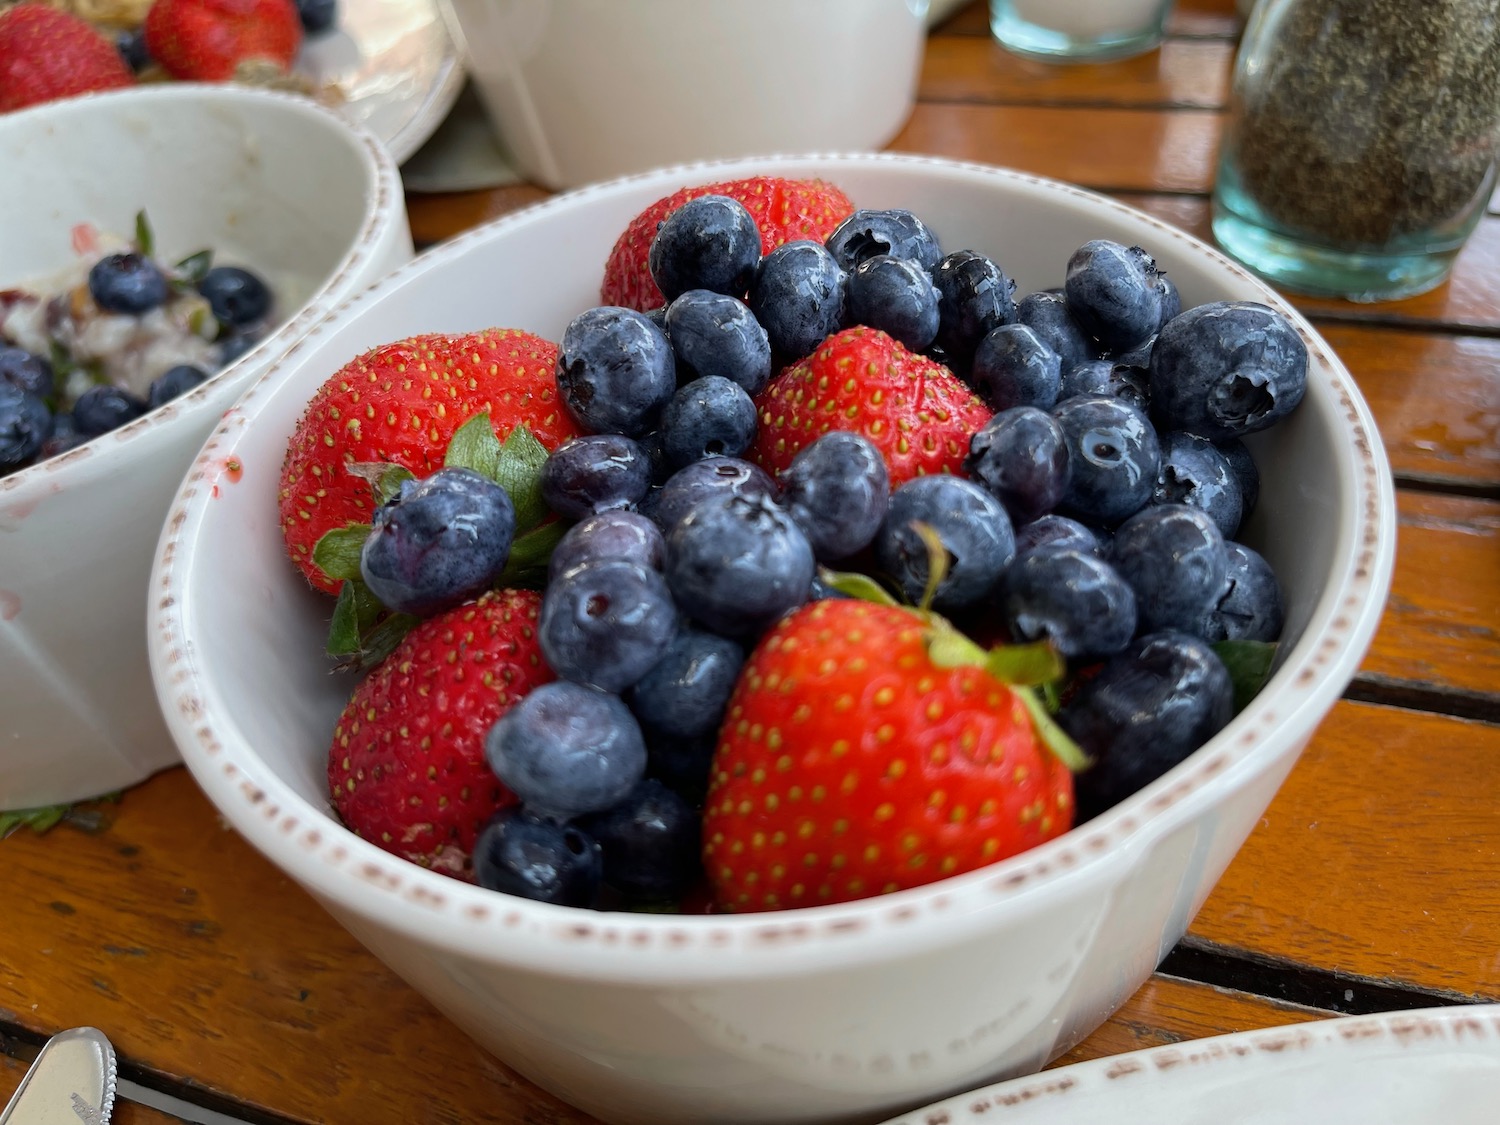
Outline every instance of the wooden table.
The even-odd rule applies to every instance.
[[[1394,305],[1299,301],[1355,375],[1376,415],[1397,477],[1400,526],[1394,593],[1369,657],[1183,941],[1148,984],[1065,1062],[1193,1037],[1348,1013],[1500,999],[1500,385],[1500,215],[1487,216],[1444,288]],[[23,831],[0,844],[0,1098],[17,1082],[24,1058],[50,1033],[76,1024],[97,1024],[118,1044],[125,1074],[138,1083],[254,1121],[584,1123],[587,1119],[490,1060],[337,926],[303,893],[226,828],[183,770],[172,770],[42,837]],[[1098,188],[1203,236],[1237,26],[1230,0],[1179,0],[1169,41],[1156,53],[1116,64],[1056,67],[1017,60],[989,39],[982,3],[963,9],[930,36],[918,107],[893,148],[1013,166]],[[526,187],[409,200],[417,241],[431,244],[545,194]],[[124,1125],[175,1119],[128,1105],[116,1117]]]

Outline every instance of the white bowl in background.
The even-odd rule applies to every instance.
[[[896,135],[912,110],[925,42],[928,0],[513,0],[440,0],[492,126],[526,178],[558,190],[682,161],[737,157],[769,151],[867,150],[882,147]]]
[[[483,1045],[534,1081],[606,1121],[623,1123],[862,1121],[1039,1066],[1083,1037],[1133,993],[1178,939],[1356,668],[1380,617],[1394,560],[1394,490],[1376,429],[1352,380],[1329,347],[1272,291],[1205,244],[1136,210],[1069,186],[1003,170],[916,157],[853,155],[733,161],[659,171],[557,197],[468,234],[415,260],[322,322],[243,398],[205,448],[174,505],[152,578],[149,648],[162,703],[187,765],[226,818],[378,955]],[[1075,246],[1098,236],[1149,247],[1179,285],[1185,305],[1218,298],[1260,299],[1284,311],[1308,339],[1311,362],[1308,394],[1295,416],[1250,441],[1263,471],[1260,504],[1245,533],[1281,574],[1287,595],[1286,640],[1275,676],[1252,705],[1180,767],[1087,825],[1009,861],[909,891],[842,905],[739,916],[684,917],[594,913],[501,896],[404,862],[347,832],[330,812],[325,780],[329,737],[352,685],[328,674],[322,646],[331,605],[286,560],[278,524],[277,483],[286,443],[310,395],[361,349],[411,334],[514,325],[556,339],[570,318],[597,301],[603,263],[617,235],[641,208],[678,187],[751,175],[820,176],[841,186],[858,206],[913,208],[950,248],[989,251],[1026,291],[1058,283]],[[228,458],[244,466],[238,485],[224,483]]]
[[[172,83],[60,101],[0,117],[0,289],[43,281],[78,262],[71,231],[81,222],[128,238],[137,210],[147,211],[162,257],[169,260],[209,247],[221,263],[247,265],[273,287],[280,327],[259,345],[190,394],[61,456],[0,478],[0,810],[83,799],[127,786],[178,760],[152,691],[145,649],[145,596],[155,544],[182,474],[222,413],[308,326],[349,296],[412,256],[399,174],[379,142],[306,98],[234,86]]]

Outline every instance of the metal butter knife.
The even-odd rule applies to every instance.
[[[58,1033],[45,1044],[0,1116],[0,1125],[95,1125],[107,1125],[112,1111],[117,1082],[116,1055],[104,1033],[89,1027],[81,1027]]]

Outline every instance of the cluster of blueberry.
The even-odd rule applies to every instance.
[[[90,363],[75,363],[60,332],[51,332],[53,355],[39,355],[0,339],[0,476],[56,455],[121,426],[200,385],[212,373],[195,364],[175,364],[151,381],[145,397],[91,374],[87,388],[73,395],[63,374],[70,371],[90,371]],[[142,318],[190,292],[205,302],[216,325],[214,354],[222,367],[253,346],[264,332],[272,305],[272,295],[266,283],[252,272],[238,267],[206,267],[207,255],[194,255],[188,270],[164,268],[145,252],[134,250],[104,256],[91,267],[87,280],[88,296],[100,316]],[[47,299],[45,316],[50,327],[68,321],[70,333],[77,330],[72,292]]]
[[[762,257],[759,231],[743,206],[723,196],[704,196],[667,218],[650,249],[650,270],[669,303],[650,314],[609,306],[584,311],[563,333],[557,369],[559,395],[588,435],[562,444],[542,466],[541,493],[555,514],[574,522],[553,551],[539,624],[540,647],[559,680],[532,691],[500,719],[486,740],[489,765],[521,802],[492,821],[473,852],[476,878],[491,889],[574,905],[597,904],[601,884],[631,899],[673,899],[698,872],[699,814],[717,732],[747,650],[775,620],[810,599],[837,595],[820,563],[877,572],[915,600],[972,623],[992,618],[1013,641],[1048,640],[1076,667],[1097,666],[1065,702],[1059,721],[1099,764],[1079,779],[1080,817],[1102,810],[1180,761],[1230,718],[1231,679],[1210,644],[1226,640],[1274,641],[1282,628],[1278,582],[1261,556],[1231,539],[1256,502],[1258,475],[1239,436],[1269,425],[1297,405],[1305,385],[1306,351],[1291,324],[1266,306],[1216,303],[1182,312],[1176,290],[1142,250],[1092,241],[1070,259],[1064,288],[1013,301],[1013,284],[993,261],[970,250],[944,255],[931,231],[909,211],[857,211],[826,243],[791,242]],[[919,475],[894,487],[882,452],[863,435],[834,428],[798,451],[778,482],[746,458],[758,426],[755,399],[777,370],[851,324],[864,324],[943,361],[999,412],[972,439],[962,475]],[[516,524],[504,489],[465,469],[444,469],[378,512],[360,569],[386,605],[420,613],[474,595],[504,566]],[[459,522],[482,548],[445,555],[434,547]],[[949,557],[940,579],[931,574],[934,532]]]

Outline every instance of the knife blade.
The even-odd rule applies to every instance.
[[[0,1116],[0,1125],[96,1125],[107,1125],[112,1111],[117,1082],[116,1054],[106,1036],[92,1027],[79,1027],[54,1035],[43,1047]]]

